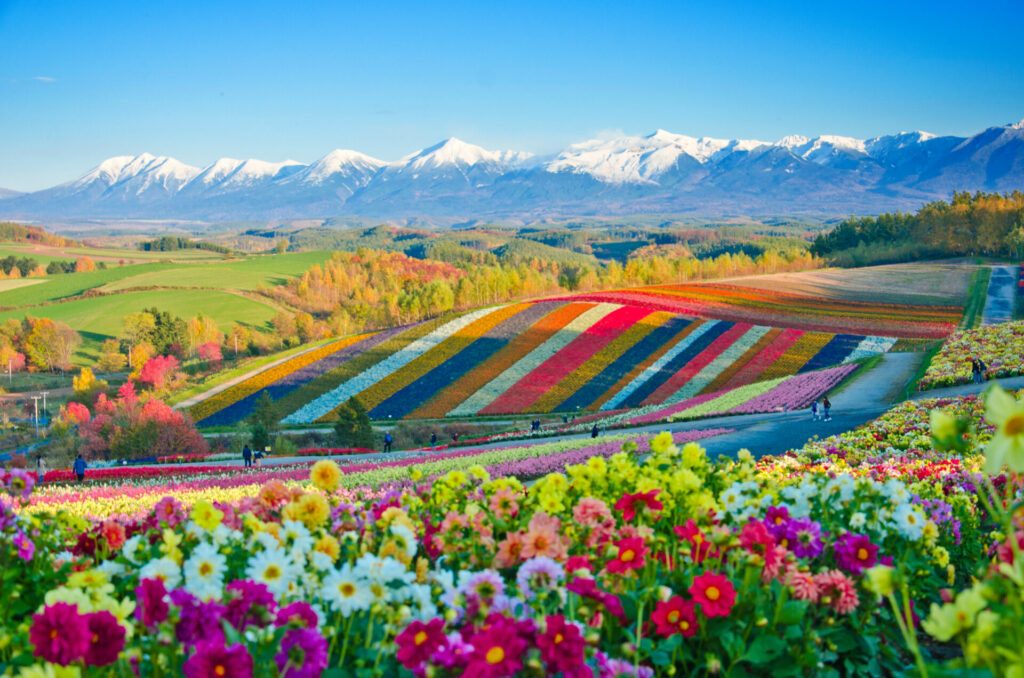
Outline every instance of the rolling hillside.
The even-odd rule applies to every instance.
[[[339,404],[356,396],[376,419],[417,418],[611,410],[682,403],[696,397],[851,362],[890,349],[899,337],[931,337],[948,335],[961,313],[958,307],[899,306],[849,301],[841,303],[793,294],[739,294],[728,286],[705,285],[649,288],[574,296],[494,307],[334,343],[294,359],[195,405],[190,412],[205,426],[233,424],[245,418],[262,391],[271,394],[286,425],[331,421]]]

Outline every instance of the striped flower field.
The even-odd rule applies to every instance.
[[[628,410],[702,403],[701,399],[728,392],[760,397],[790,377],[845,364],[891,349],[898,337],[930,337],[950,332],[956,309],[825,301],[811,297],[746,290],[739,294],[722,285],[688,285],[591,294],[504,305],[336,342],[279,365],[192,407],[192,414],[203,426],[228,425],[244,420],[261,391],[271,394],[288,425],[332,421],[340,404],[356,396],[375,419],[408,419],[536,413]],[[702,291],[688,296],[690,288]]]

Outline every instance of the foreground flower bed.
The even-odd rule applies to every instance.
[[[972,359],[980,358],[987,365],[986,378],[1018,376],[1024,374],[1024,320],[985,326],[954,333],[943,345],[930,364],[919,385],[922,390],[965,383],[972,381]]]
[[[964,655],[952,664],[1010,674],[1020,661],[1023,532],[1003,542],[1019,528],[1005,507],[1019,492],[1018,473],[1024,469],[1024,405],[998,392],[991,397],[983,424],[977,399],[963,399],[902,406],[871,425],[780,457],[755,461],[748,452],[712,461],[699,446],[659,434],[640,456],[636,440],[614,441],[623,452],[571,449],[501,461],[509,468],[413,466],[400,469],[405,478],[388,491],[374,475],[371,490],[329,460],[316,463],[303,481],[268,480],[254,495],[184,505],[175,492],[141,515],[90,521],[66,513],[36,513],[30,474],[3,474],[2,552],[7,605],[0,607],[0,668],[24,675],[55,675],[63,665],[101,675],[316,676],[336,667],[339,675],[511,675],[620,676],[682,673],[888,675],[937,668],[928,647],[961,645]],[[549,472],[527,488],[516,476],[517,464],[575,462],[562,472]]]

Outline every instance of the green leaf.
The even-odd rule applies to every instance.
[[[785,648],[786,644],[782,639],[775,636],[759,636],[751,645],[744,658],[754,664],[766,664],[772,662],[781,655]]]
[[[788,625],[800,623],[805,613],[807,605],[804,601],[790,600],[783,605],[779,613],[778,619],[779,623]]]

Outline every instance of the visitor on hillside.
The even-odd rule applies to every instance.
[[[830,412],[831,408],[831,402],[826,395],[823,400],[824,421],[831,421],[832,419]]]
[[[591,437],[596,439],[599,435],[599,428],[597,424],[595,423],[592,428],[591,431]]]
[[[87,465],[82,455],[78,453],[73,465],[73,470],[78,482],[84,482]]]
[[[243,447],[242,456],[245,468],[249,468],[252,466],[252,462],[253,456],[252,451],[247,444]]]
[[[388,431],[384,436],[384,447],[383,451],[386,453],[390,453],[392,451],[392,447],[393,439],[391,434]]]
[[[37,458],[37,484],[42,485],[43,483],[46,471],[46,466],[45,459],[41,456]]]
[[[430,438],[430,447],[432,448],[436,446],[437,442],[437,437],[436,432],[432,432]]]
[[[459,440],[459,433],[456,431],[451,434],[451,437],[453,444],[457,444]]]
[[[972,379],[975,384],[980,384],[984,382],[987,365],[979,358],[972,358]]]
[[[816,398],[812,403],[810,407],[811,415],[813,420],[819,420],[819,406]]]

